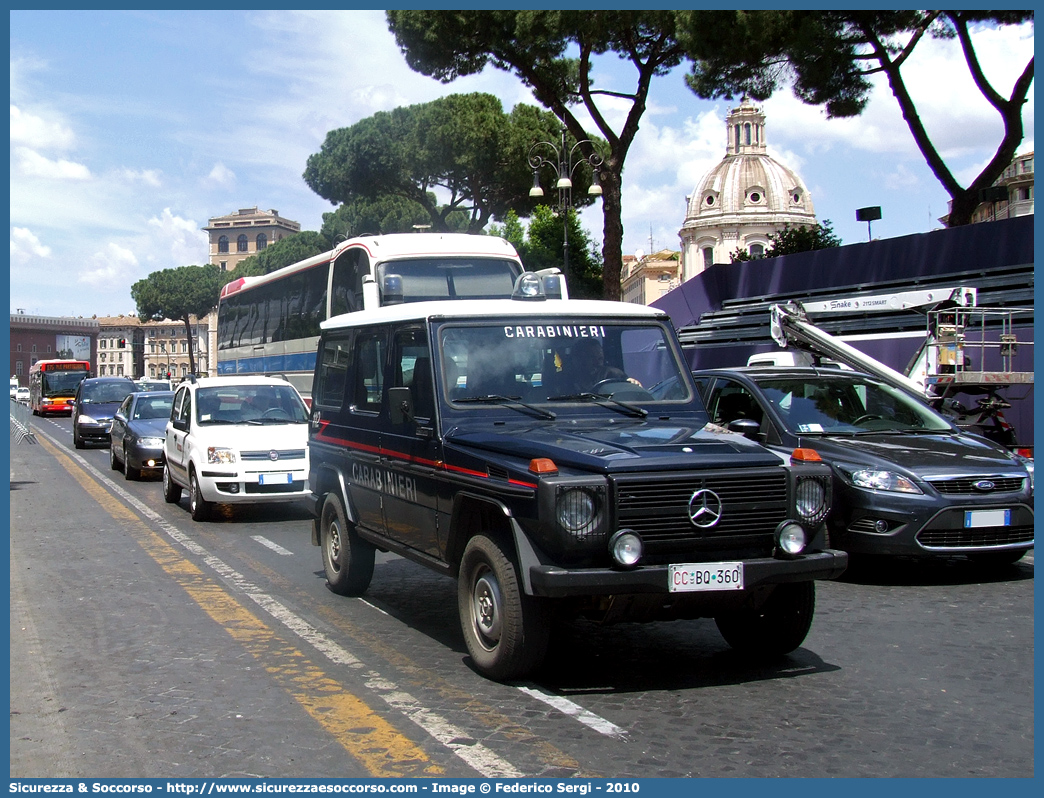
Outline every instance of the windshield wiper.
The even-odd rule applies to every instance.
[[[556,414],[550,411],[539,408],[522,401],[520,396],[506,396],[494,394],[473,396],[459,398],[452,400],[455,403],[490,403],[503,404],[514,409],[524,408],[545,419],[550,420],[556,419]]]
[[[649,412],[640,407],[614,399],[606,395],[589,392],[548,397],[548,401],[590,401],[608,408],[621,410],[635,416],[645,418]]]

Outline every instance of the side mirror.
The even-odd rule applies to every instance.
[[[760,424],[752,419],[744,418],[738,418],[729,423],[727,427],[729,431],[738,433],[751,440],[757,442],[760,429]]]
[[[188,424],[187,420],[179,418],[175,418],[171,420],[172,426],[176,429],[180,431],[188,431]]]
[[[389,389],[388,393],[389,399],[389,409],[390,419],[392,424],[403,424],[414,419],[414,412],[411,392],[409,387],[395,387]]]

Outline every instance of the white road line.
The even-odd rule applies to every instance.
[[[266,538],[260,535],[253,535],[252,539],[264,546],[283,556],[293,556],[293,552]]]
[[[577,721],[602,734],[608,736],[623,738],[627,736],[627,731],[609,721],[594,714],[566,698],[549,694],[532,685],[521,685],[517,688],[522,692],[534,698],[547,704],[568,716],[574,717]]]
[[[306,622],[271,596],[261,591],[236,571],[179,530],[172,524],[96,469],[80,455],[65,451],[98,479],[159,527],[168,537],[199,557],[230,586],[246,595],[277,621],[334,663],[360,669],[366,667],[358,658]],[[389,706],[401,712],[430,736],[444,745],[456,756],[486,778],[520,778],[526,775],[482,744],[474,741],[467,733],[423,706],[419,701],[374,670],[366,671],[366,685]],[[59,445],[51,436],[46,435],[52,442]]]

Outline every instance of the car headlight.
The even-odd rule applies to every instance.
[[[220,447],[208,447],[207,454],[208,463],[213,464],[230,464],[235,462],[235,452],[233,449]]]
[[[92,417],[87,415],[82,414],[77,417],[77,424],[96,424],[101,423]]]
[[[145,448],[159,448],[163,446],[165,442],[164,438],[154,437],[143,437],[138,440],[139,445]]]
[[[904,475],[885,470],[869,469],[862,469],[852,473],[851,478],[853,485],[870,490],[916,494],[923,494],[919,487]]]
[[[795,557],[803,552],[808,542],[808,538],[802,526],[792,521],[784,521],[777,528],[775,533],[777,548],[777,556],[784,558]]]
[[[826,517],[830,509],[827,486],[823,478],[811,477],[807,478],[801,478],[797,481],[795,489],[795,509],[802,523],[810,527],[818,526]]]
[[[624,568],[632,568],[641,560],[643,553],[643,541],[638,533],[629,529],[620,529],[612,537],[609,544],[610,554],[616,564]]]
[[[1029,486],[1032,493],[1034,490],[1034,461],[1032,457],[1017,453],[1013,455],[1015,460],[1017,461],[1027,470],[1029,479]]]
[[[571,489],[563,492],[559,495],[557,505],[557,516],[558,522],[563,529],[574,535],[583,534],[590,531],[596,521],[598,508],[594,498],[589,492],[581,489]]]

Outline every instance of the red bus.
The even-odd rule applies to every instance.
[[[71,360],[41,360],[31,365],[29,376],[30,406],[34,415],[42,415],[50,413],[62,413],[71,415],[73,397],[80,382],[90,376],[90,365],[89,361]]]

